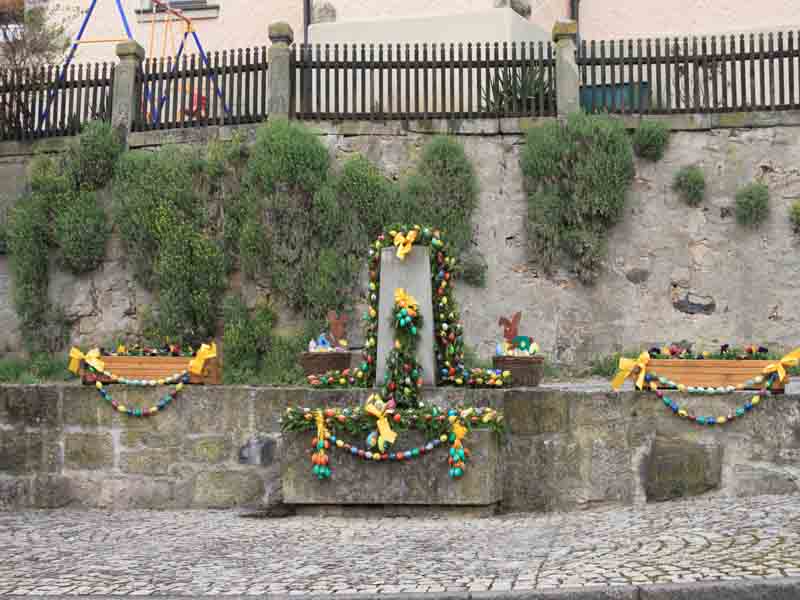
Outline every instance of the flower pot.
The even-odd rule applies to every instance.
[[[656,376],[664,377],[679,384],[696,387],[713,387],[736,386],[763,374],[763,370],[778,360],[752,360],[680,359],[651,359],[647,366],[647,372]],[[774,392],[783,392],[788,377],[783,383],[776,381],[770,389]],[[761,384],[752,384],[743,388],[749,390],[756,390],[761,388]]]
[[[511,372],[511,382],[513,386],[530,387],[534,387],[538,386],[542,379],[544,371],[544,357],[540,356],[493,356],[493,369]]]
[[[306,376],[323,374],[329,371],[337,370],[341,371],[349,368],[351,361],[351,352],[304,352],[299,355],[299,361]]]

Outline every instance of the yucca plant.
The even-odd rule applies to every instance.
[[[495,77],[489,76],[486,87],[482,91],[482,107],[485,112],[499,114],[507,112],[521,112],[528,115],[537,116],[549,114],[554,103],[555,93],[552,83],[546,76],[544,69],[533,66],[527,66],[520,69],[507,67],[498,71]]]

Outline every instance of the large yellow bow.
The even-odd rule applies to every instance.
[[[787,375],[786,370],[787,367],[792,367],[797,366],[800,361],[800,348],[798,348],[781,358],[779,362],[771,364],[764,368],[763,373],[767,375],[777,371],[781,383],[784,382]]]
[[[647,364],[649,363],[650,357],[648,352],[642,352],[637,359],[620,358],[619,369],[611,384],[612,388],[616,391],[633,372],[637,367],[639,370],[636,383],[636,387],[641,390],[643,388]]]
[[[452,423],[452,430],[455,435],[455,441],[454,445],[457,447],[461,447],[461,442],[465,437],[467,433],[467,429],[459,420],[454,420]]]
[[[190,373],[202,376],[205,362],[206,361],[217,357],[216,343],[212,343],[211,345],[203,344],[189,364],[189,369]]]
[[[397,288],[394,295],[395,299],[395,303],[404,308],[411,309],[411,311],[415,311],[418,305],[418,303],[416,299],[405,291],[403,288]]]
[[[85,354],[78,347],[74,347],[70,349],[69,358],[70,360],[68,368],[70,371],[77,375],[79,372],[81,362],[85,362],[98,372],[104,371],[104,363],[101,359],[101,352],[96,348],[91,350]]]
[[[377,426],[379,434],[378,446],[382,452],[386,442],[393,445],[397,437],[397,433],[392,430],[385,412],[385,408],[378,395],[371,395],[367,401],[364,408],[367,413],[377,418]]]
[[[406,255],[410,253],[412,246],[418,235],[418,231],[414,229],[405,236],[401,231],[394,236],[394,245],[397,246],[397,257],[401,260],[405,259]]]

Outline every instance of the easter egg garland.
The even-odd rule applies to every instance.
[[[325,452],[336,448],[356,458],[364,459],[372,463],[405,461],[428,454],[441,445],[450,442],[448,457],[449,475],[456,479],[464,475],[470,453],[463,440],[471,429],[486,429],[502,434],[504,430],[503,414],[492,408],[454,408],[444,412],[435,406],[420,406],[416,408],[387,408],[378,395],[373,393],[363,407],[314,409],[294,407],[288,407],[281,421],[283,431],[315,431],[315,436],[312,440],[312,468],[314,476],[321,480],[331,478],[330,456]],[[405,431],[410,429],[421,430],[428,442],[419,446],[404,450],[396,450],[391,446],[395,438],[394,430]],[[363,447],[346,441],[346,437],[360,437],[366,434],[366,441]]]

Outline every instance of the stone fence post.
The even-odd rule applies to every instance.
[[[577,21],[568,20],[566,21],[557,21],[553,28],[553,40],[556,46],[555,53],[557,112],[559,120],[570,114],[580,110],[580,76],[576,61],[577,37]]]
[[[290,67],[291,51],[290,46],[293,41],[293,32],[289,24],[284,22],[277,22],[270,25],[268,30],[271,46],[268,51],[269,73],[269,89],[268,108],[269,118],[280,117],[288,118],[290,111],[291,88],[290,90],[291,76]]]
[[[120,61],[114,70],[113,99],[111,110],[111,122],[124,141],[131,130],[133,122],[141,108],[140,103],[141,93],[138,75],[141,70],[145,54],[144,48],[136,42],[132,40],[120,43],[116,47],[116,53]]]

